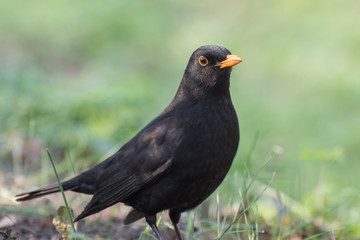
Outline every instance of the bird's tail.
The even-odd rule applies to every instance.
[[[37,198],[50,194],[58,192],[60,192],[60,188],[59,185],[54,185],[50,186],[42,188],[29,192],[19,194],[15,196],[15,201],[19,202],[24,201],[25,201]],[[67,181],[63,183],[62,182],[62,186],[64,191],[68,190],[72,190],[78,187],[77,181],[73,181],[76,179],[71,179]]]

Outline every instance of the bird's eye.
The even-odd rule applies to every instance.
[[[208,61],[206,57],[202,56],[199,58],[199,61],[200,65],[205,66],[208,64]]]

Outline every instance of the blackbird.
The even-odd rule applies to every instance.
[[[144,217],[160,240],[164,239],[156,225],[156,214],[164,210],[169,210],[169,215],[175,230],[178,239],[182,239],[178,225],[182,212],[193,209],[207,198],[220,184],[228,172],[238,147],[239,139],[239,129],[237,116],[230,97],[230,75],[232,67],[242,61],[240,57],[233,55],[224,47],[212,45],[205,45],[194,51],[190,58],[179,87],[173,100],[161,113],[115,153],[104,161],[73,178],[62,183],[63,189],[81,193],[93,195],[91,200],[79,216],[73,221],[77,221],[120,202],[133,207],[125,219],[123,224],[129,224]],[[16,201],[25,201],[60,191],[59,185],[55,185],[16,195]]]

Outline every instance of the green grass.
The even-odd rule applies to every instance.
[[[54,173],[58,182],[59,186],[63,199],[66,209],[68,216],[69,222],[70,222],[73,233],[76,233],[76,231],[70,209],[65,195],[64,190],[62,186],[62,184],[57,172],[55,165],[53,161],[50,153],[48,149],[46,151],[48,155],[54,171]]]
[[[336,239],[358,239],[360,235],[359,171],[360,113],[359,109],[360,95],[360,48],[358,42],[360,30],[355,24],[360,21],[358,0],[286,1],[250,2],[232,0],[221,4],[217,1],[189,1],[175,2],[158,0],[154,2],[108,1],[104,3],[77,1],[19,3],[15,1],[4,0],[0,9],[0,100],[0,213],[13,214],[15,208],[11,200],[12,195],[37,186],[44,186],[55,180],[45,149],[51,149],[60,178],[67,179],[106,158],[128,140],[169,103],[174,95],[191,52],[203,44],[221,44],[245,60],[233,70],[231,86],[232,97],[239,116],[241,135],[239,150],[229,175],[218,191],[219,199],[217,203],[216,194],[194,213],[187,216],[185,235],[197,240],[208,233],[215,238],[230,224],[232,215],[223,210],[253,202],[276,172],[276,177],[271,185],[249,210],[248,215],[234,226],[230,235],[257,239],[265,228],[275,240],[297,235],[304,238],[329,239],[333,233]],[[256,175],[272,146],[281,146],[283,153]],[[69,194],[70,205],[79,212],[87,198]],[[61,202],[53,201],[45,212],[55,212]],[[37,212],[44,213],[40,207]]]

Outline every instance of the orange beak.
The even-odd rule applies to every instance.
[[[242,59],[239,56],[235,55],[227,55],[226,59],[224,61],[220,62],[217,63],[216,66],[220,66],[220,68],[225,68],[234,66],[240,63],[241,61],[242,63]]]

